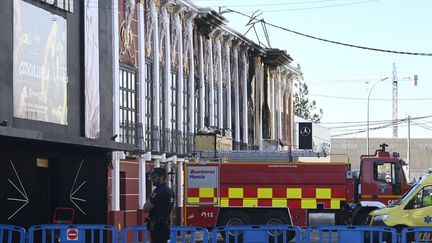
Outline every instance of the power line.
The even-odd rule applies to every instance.
[[[340,124],[348,124],[363,123],[367,123],[367,121],[356,121],[352,122],[344,121],[342,122],[322,122],[318,124],[323,125]],[[428,118],[432,118],[432,115],[428,115],[428,116],[415,117],[411,117],[411,120],[419,120]],[[374,121],[370,121],[370,123],[385,122],[390,122],[393,120],[376,120]],[[406,118],[404,118],[400,120],[406,120]]]
[[[425,125],[425,123],[420,123],[413,121],[413,125],[414,124],[427,130],[431,130],[432,132],[432,126]]]
[[[263,19],[261,19],[260,22],[273,27],[276,28],[299,35],[310,38],[322,41],[340,45],[356,48],[368,50],[373,51],[384,52],[396,54],[414,55],[423,56],[432,56],[432,53],[424,53],[414,52],[398,51],[390,50],[375,48],[368,47],[345,43],[326,39],[306,34],[299,32],[280,26],[267,22]],[[111,4],[106,4],[100,3],[96,6],[91,6],[89,3],[88,7],[92,8],[93,7],[108,9],[112,9],[119,10],[118,6],[114,6]],[[231,9],[227,9],[227,11],[239,14],[243,16],[247,17],[251,19],[253,17],[244,13]],[[350,3],[344,5],[351,4],[356,4],[376,1],[380,0],[368,0],[370,1],[365,1]],[[88,2],[96,4],[98,2],[90,1]],[[280,11],[279,9],[274,11]],[[268,10],[263,12],[269,12]],[[300,8],[296,10],[301,10]],[[324,7],[326,6],[321,6]]]
[[[339,131],[340,132],[344,130],[349,132],[345,132],[337,134],[331,135],[331,137],[340,137],[349,135],[353,135],[363,133],[367,131],[367,128],[364,129],[361,128],[357,129],[349,129],[351,130],[345,129],[338,129]],[[425,122],[421,123],[412,120],[424,119],[425,118],[431,117],[429,116],[427,117],[416,117],[411,119],[411,121],[414,125],[424,129],[432,131],[432,126],[424,125],[432,122],[430,121]],[[378,126],[370,128],[369,130],[379,130],[387,128],[393,126],[393,122],[391,121],[392,122]],[[406,118],[402,119],[398,119],[396,123],[398,127],[399,126],[408,126],[407,121],[409,120]],[[328,128],[331,129],[333,128]]]
[[[352,130],[349,132],[337,134],[331,135],[331,137],[340,137],[350,135],[360,134],[365,132],[368,130],[366,129],[355,129],[357,130]],[[418,124],[412,124],[426,130],[432,131],[432,127],[430,126],[421,125],[420,123]],[[372,130],[379,130],[387,128],[393,125],[393,123],[382,126],[369,129]],[[397,123],[398,126],[407,126],[407,124],[405,123]]]
[[[262,12],[283,12],[296,11],[309,10],[318,9],[329,8],[345,6],[353,5],[357,5],[367,3],[380,1],[378,0],[368,0],[366,1],[361,1],[348,3],[340,4],[327,5],[323,6],[309,7],[298,8],[286,9],[280,9],[266,10],[262,10]],[[264,6],[269,6],[267,5],[261,5]]]
[[[367,99],[368,98],[350,97],[338,96],[334,96],[319,94],[309,93],[309,95],[314,96],[328,98],[341,99],[354,100],[369,100]],[[415,101],[428,100],[432,100],[432,98],[400,98],[397,100],[408,101]],[[393,99],[387,98],[389,99],[379,98],[371,98],[370,100],[383,101],[390,101]]]
[[[305,37],[321,41],[339,45],[355,48],[373,51],[390,53],[397,54],[409,55],[426,56],[432,56],[432,53],[409,52],[405,51],[398,51],[382,49],[363,46],[346,43],[335,41],[330,40],[310,35],[289,29],[288,28],[273,24],[268,22],[263,19],[262,19],[258,21],[261,22],[272,27],[279,29]],[[243,16],[247,17],[252,20],[252,16],[250,16],[244,13],[235,10],[229,9],[227,9],[227,11],[236,13]]]
[[[316,1],[298,2],[278,3],[254,4],[242,4],[232,5],[214,6],[209,6],[212,7],[232,7],[236,8],[253,7],[258,7],[277,6],[296,5],[302,4],[321,3],[326,2],[330,2],[341,1],[339,0],[319,0],[321,1]],[[372,0],[375,1],[380,1],[378,0]],[[370,1],[365,1],[368,2]],[[328,6],[323,6],[326,7]]]
[[[356,130],[358,131],[343,133],[330,136],[332,137],[338,137],[343,136],[356,134],[363,133],[369,131],[366,129],[362,129],[360,130]],[[393,125],[393,122],[387,124],[375,127],[370,128],[369,130],[378,130],[390,127]],[[400,124],[400,121],[396,123],[399,124]]]
[[[274,5],[290,5],[303,4],[318,3],[325,2],[329,2],[340,1],[338,0],[317,0],[313,1],[307,1],[295,2],[285,3],[267,4],[256,4],[256,7],[257,6]],[[196,0],[199,2],[213,1],[215,0]],[[231,5],[234,6],[244,6],[242,5]],[[255,5],[249,5],[251,6],[255,6]]]

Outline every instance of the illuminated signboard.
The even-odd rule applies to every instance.
[[[67,73],[67,24],[66,19],[36,6],[21,0],[14,0],[14,35],[13,82],[13,109],[15,117],[67,125],[67,84],[68,80]]]

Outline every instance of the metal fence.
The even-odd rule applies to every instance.
[[[287,242],[294,239],[296,243],[301,243],[301,233],[300,228],[296,226],[286,225],[253,225],[251,226],[234,226],[218,227],[213,230],[211,234],[211,242],[214,243],[220,242],[219,235],[222,237],[224,242],[237,243],[261,243],[266,242],[270,243]]]
[[[119,243],[131,243],[146,242],[150,239],[148,231],[146,226],[128,226],[130,227],[126,227],[121,231],[120,236],[118,240]]]
[[[284,243],[288,242],[305,243],[331,243],[355,243],[359,242],[364,243],[380,242],[395,243],[402,243],[421,242],[432,243],[432,227],[404,228],[399,235],[395,228],[389,227],[351,226],[318,226],[308,227],[301,229],[297,226],[285,225],[251,225],[249,226],[235,226],[217,227],[210,233],[204,228],[180,226],[172,226],[170,230],[171,234],[170,243],[174,243],[178,242],[185,243],[219,243],[223,242],[242,243]],[[55,224],[53,225],[43,225],[31,226],[27,234],[24,228],[11,225],[0,225],[0,243],[55,243],[59,242],[66,243],[143,243],[150,242],[149,232],[145,226],[134,226],[126,227],[119,233],[113,226],[101,225],[75,225]]]
[[[0,225],[0,243],[25,243],[26,239],[26,232],[24,228],[19,227],[11,225]]]
[[[185,243],[193,243],[198,242],[207,243],[209,239],[209,234],[208,230],[204,228],[194,227],[193,227],[172,226],[171,228],[170,243],[178,242]]]
[[[432,227],[417,227],[415,228],[406,228],[402,230],[401,235],[401,243],[406,243],[417,242],[415,243],[421,242],[432,243]]]
[[[363,226],[317,226],[315,227],[310,227],[306,228],[305,237],[305,242],[307,243],[312,242],[327,243],[333,242],[344,243],[349,242],[354,243],[358,242],[371,243],[377,242],[398,243],[398,235],[396,229],[389,227]]]
[[[53,225],[39,225],[30,227],[28,234],[28,243],[53,243],[60,242],[65,243],[69,242],[78,243],[101,243],[110,242],[114,243],[117,242],[117,233],[116,229],[112,226],[102,225],[71,225],[55,224]]]

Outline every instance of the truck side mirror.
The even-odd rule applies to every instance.
[[[407,161],[401,159],[400,162],[401,165],[404,166],[409,165],[407,162]]]
[[[401,184],[397,182],[393,184],[392,185],[392,189],[393,195],[400,195],[402,191],[401,188]]]
[[[401,165],[397,164],[395,164],[394,166],[395,170],[394,172],[395,178],[394,176],[395,181],[392,183],[397,184],[399,184],[400,187],[402,177],[401,174],[402,170],[401,169]]]

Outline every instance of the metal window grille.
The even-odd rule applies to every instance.
[[[159,103],[160,103],[159,107],[160,113],[159,112],[160,119],[159,130],[160,144],[162,147],[162,151],[166,151],[164,150],[165,138],[164,134],[165,128],[165,115],[166,113],[164,104],[165,98],[165,94],[164,90],[166,83],[165,84],[164,66],[160,65],[160,73],[159,77],[160,81],[159,98]]]
[[[215,127],[220,127],[218,126],[220,125],[218,121],[219,113],[218,115],[219,111],[218,107],[219,101],[218,88],[216,84],[214,87],[214,123]]]
[[[204,122],[204,126],[209,126],[210,108],[210,98],[209,100],[210,94],[210,90],[209,83],[206,79],[205,84],[205,107]]]
[[[194,115],[195,121],[195,126],[193,129],[195,130],[191,131],[194,133],[198,131],[199,129],[199,118],[200,120],[199,111],[199,79],[195,79],[195,87],[194,94],[193,92],[195,99],[194,106],[193,110],[194,108],[195,117]]]
[[[152,76],[153,78],[152,67],[152,63],[148,62],[145,63],[147,72],[146,73],[146,80],[145,78],[146,86],[146,92],[145,96],[146,102],[146,115],[145,113],[146,124],[144,136],[145,145],[145,149],[147,150],[151,150],[152,146],[151,145],[153,118],[153,83]]]
[[[170,87],[171,94],[170,94],[172,98],[170,106],[172,116],[171,117],[171,125],[172,131],[171,129],[171,134],[167,134],[171,136],[171,144],[169,144],[169,152],[178,152],[176,146],[179,141],[178,140],[177,131],[178,133],[179,129],[177,122],[178,118],[177,105],[177,98],[178,92],[177,88],[178,76],[177,72],[172,72],[171,75],[171,81],[172,79],[171,85],[171,89]]]
[[[129,71],[131,70],[121,69],[120,72],[120,134],[120,141],[124,143],[135,144],[135,136],[136,102],[136,87],[135,72]]]
[[[223,96],[222,94],[223,99],[223,103],[222,107],[223,111],[223,124],[221,124],[221,128],[227,128],[228,126],[228,118],[227,120],[228,115],[227,115],[229,110],[227,100],[228,96],[227,95],[227,91],[226,82],[223,86]]]
[[[183,98],[182,96],[183,102],[183,109],[182,107],[183,113],[183,133],[181,134],[181,138],[183,142],[183,151],[180,152],[184,152],[186,147],[188,143],[187,138],[187,133],[188,135],[190,129],[189,126],[189,120],[190,118],[188,114],[190,104],[189,103],[189,98],[191,94],[190,95],[189,88],[188,77],[186,74],[183,78]]]

